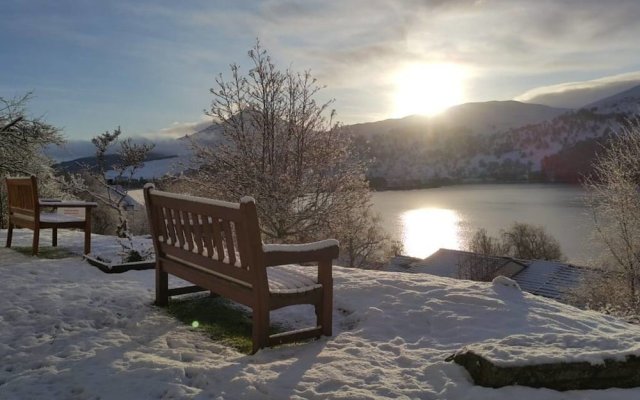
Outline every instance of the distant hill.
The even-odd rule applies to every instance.
[[[605,98],[583,107],[589,109],[593,109],[597,112],[602,113],[621,113],[636,114],[640,113],[640,84],[629,89],[614,95]]]
[[[590,165],[597,150],[620,130],[629,118],[640,115],[640,86],[635,86],[576,110],[514,101],[495,101],[457,105],[435,117],[415,116],[345,126],[341,128],[353,138],[362,158],[373,159],[367,175],[376,188],[387,189],[428,187],[450,182],[503,181],[560,181],[575,182],[590,169]],[[190,140],[216,147],[222,142],[221,125],[212,124],[193,134],[162,145],[163,149],[175,149],[177,156],[155,152],[137,176],[148,178],[161,176],[168,172],[179,172],[191,162]],[[95,165],[91,156],[60,163],[56,166],[62,171],[77,171],[79,164]],[[114,163],[117,158],[110,158],[109,163]]]
[[[77,173],[86,167],[93,169],[97,168],[97,163],[94,155],[89,157],[83,157],[71,161],[67,161],[56,164],[53,166],[57,171],[67,173]],[[168,155],[159,153],[151,152],[148,157],[146,163],[156,160],[165,160],[177,158],[177,155]],[[120,157],[116,154],[107,154],[105,157],[106,165],[111,166],[120,162]]]
[[[399,119],[392,119],[376,122],[351,125],[344,128],[353,134],[360,136],[370,136],[382,134],[411,133],[424,135],[445,134],[489,134],[502,130],[540,122],[551,119],[570,110],[567,109],[550,107],[536,104],[530,104],[514,101],[490,101],[486,102],[467,103],[452,107],[444,112],[434,117],[416,116],[410,116]]]
[[[471,103],[454,107],[437,118],[409,117],[399,120],[389,120],[347,127],[353,133],[358,148],[365,148],[363,157],[374,160],[368,172],[369,180],[379,189],[430,187],[444,182],[511,181],[551,181],[576,182],[589,170],[597,149],[624,126],[628,119],[640,113],[640,87],[636,87],[577,110],[571,110],[514,102]]]

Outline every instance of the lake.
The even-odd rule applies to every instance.
[[[544,226],[547,232],[558,240],[568,261],[581,265],[597,255],[597,251],[590,239],[593,231],[593,224],[583,199],[585,191],[579,186],[548,184],[480,184],[476,185],[461,185],[419,190],[373,192],[374,209],[381,215],[383,226],[393,238],[401,240],[404,246],[404,254],[422,258],[428,256],[439,248],[463,249],[475,230],[484,226],[490,234],[497,236],[501,229],[506,229],[515,221]]]

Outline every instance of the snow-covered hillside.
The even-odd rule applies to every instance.
[[[76,257],[54,260],[25,257],[3,247],[0,251],[0,291],[4,299],[0,304],[0,399],[151,399],[186,398],[245,399],[408,398],[431,399],[631,399],[640,397],[640,389],[559,392],[517,386],[494,389],[475,386],[464,369],[443,359],[467,345],[489,349],[499,346],[522,362],[531,354],[532,360],[585,359],[596,362],[607,356],[639,351],[640,328],[593,312],[584,311],[527,294],[500,281],[493,284],[448,279],[431,276],[334,268],[334,336],[311,342],[262,350],[253,356],[242,355],[167,316],[162,310],[152,306],[154,271],[138,271],[121,274],[105,274]],[[313,311],[303,305],[273,312],[273,320],[283,323],[311,322]],[[59,238],[60,245],[81,251],[81,233],[65,231]],[[113,245],[113,238],[93,235],[93,246],[97,251]],[[29,245],[30,231],[16,231],[16,244]],[[0,231],[0,241],[4,240],[7,231]],[[50,239],[44,234],[43,244]]]
[[[640,84],[630,89],[590,104],[584,107],[587,109],[595,109],[596,112],[604,114],[609,113],[617,113],[640,114]]]
[[[489,134],[508,129],[549,120],[568,111],[567,109],[550,107],[536,104],[530,104],[513,101],[490,101],[482,102],[467,103],[455,106],[438,115],[431,117],[416,115],[398,119],[392,119],[376,122],[351,125],[344,128],[354,136],[369,137],[379,135],[388,135],[392,136],[403,132],[412,133],[418,133],[424,136],[452,134]]]
[[[615,101],[615,108],[592,108],[566,112],[549,120],[501,130],[496,128],[492,133],[475,133],[471,126],[454,130],[435,131],[431,128],[406,130],[392,128],[384,134],[380,133],[361,139],[356,138],[358,144],[368,149],[368,156],[375,160],[369,171],[369,177],[383,179],[389,187],[419,185],[443,179],[465,180],[474,179],[499,180],[517,180],[528,179],[535,175],[537,179],[551,179],[557,171],[546,170],[555,163],[545,161],[558,155],[572,151],[575,147],[587,143],[605,141],[621,129],[622,125],[636,114],[622,111],[636,109],[635,113],[640,113],[640,96],[627,96]],[[581,161],[588,163],[594,156],[593,150],[590,154],[582,154]],[[576,169],[572,172],[574,176],[581,172]]]
[[[457,105],[435,117],[416,116],[345,126],[344,131],[353,136],[356,146],[364,152],[363,156],[374,160],[368,172],[369,177],[387,187],[419,186],[449,180],[482,180],[573,179],[587,172],[597,148],[620,129],[627,120],[640,114],[640,85],[576,110],[570,110],[514,101],[494,101]],[[212,124],[188,137],[179,138],[172,144],[166,141],[156,149],[178,155],[179,160],[158,160],[147,162],[144,168],[136,174],[136,178],[157,178],[168,172],[178,173],[188,165],[191,158],[190,139],[214,148],[222,142],[221,125]]]
[[[190,160],[190,156],[181,156],[177,157],[173,157],[149,161],[144,161],[144,166],[136,170],[133,175],[133,179],[150,179],[159,178],[167,174],[178,174],[186,168],[189,164]],[[116,171],[111,170],[107,172],[107,177],[110,178],[116,176]]]

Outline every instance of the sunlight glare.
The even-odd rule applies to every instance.
[[[461,244],[460,217],[454,210],[438,208],[423,208],[408,211],[401,215],[402,224],[404,249],[403,253],[414,257],[425,258],[441,248],[459,249]]]
[[[394,78],[395,92],[395,108],[394,113],[396,117],[418,114],[430,116],[437,114],[452,106],[463,102],[464,94],[463,87],[467,74],[461,65],[453,64],[412,64],[403,68],[396,73]]]

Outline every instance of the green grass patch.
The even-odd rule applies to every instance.
[[[60,259],[73,257],[78,255],[64,248],[47,246],[48,247],[40,247],[38,251],[37,257],[47,259]],[[27,256],[32,256],[32,246],[14,246],[10,248],[18,252]]]
[[[243,353],[250,354],[252,347],[252,321],[250,313],[234,305],[231,301],[221,297],[192,297],[171,300],[167,308],[168,313],[194,329],[203,332],[212,339],[223,343]],[[271,325],[270,334],[283,332],[282,327]]]

